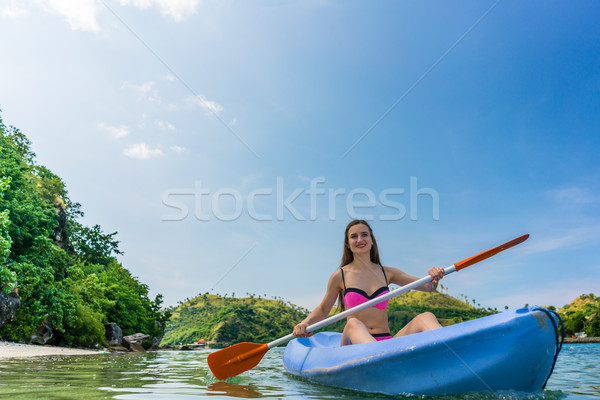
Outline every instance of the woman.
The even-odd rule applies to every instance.
[[[311,312],[308,317],[294,327],[293,334],[297,337],[311,336],[306,333],[306,327],[327,318],[337,299],[341,310],[353,307],[389,292],[388,284],[392,283],[403,286],[419,279],[411,276],[396,268],[381,266],[377,245],[369,224],[363,220],[354,220],[349,223],[345,230],[344,249],[341,265],[330,277],[325,295],[320,305]],[[386,309],[388,304],[388,299],[378,304],[348,316],[341,340],[341,345],[346,345],[378,341],[392,338],[389,328]],[[397,337],[419,332],[441,328],[436,316],[428,311],[417,316],[392,337]],[[434,280],[417,288],[417,290],[430,292],[436,289],[438,282],[444,275],[444,268],[434,267],[427,272]]]

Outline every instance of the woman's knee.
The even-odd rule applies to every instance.
[[[436,316],[433,313],[429,312],[424,312],[419,315],[419,316],[421,319],[428,320],[437,320]]]
[[[418,315],[417,317],[419,321],[422,325],[421,329],[425,330],[429,330],[436,329],[440,327],[441,327],[437,318],[433,313],[429,312],[425,312],[423,313]]]
[[[352,318],[347,321],[342,334],[341,346],[365,342],[374,341],[373,337],[369,333],[367,328],[365,324],[355,318]]]

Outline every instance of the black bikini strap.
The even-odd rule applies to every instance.
[[[346,288],[344,274],[343,269],[341,266],[340,268],[342,276],[343,283],[344,287],[344,291],[348,290]]]
[[[389,283],[387,279],[387,277],[385,273],[385,271],[382,265],[380,265],[381,268],[384,275],[385,281],[386,281],[386,285],[389,285]]]

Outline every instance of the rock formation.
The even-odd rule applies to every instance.
[[[21,305],[19,297],[17,293],[13,292],[7,295],[4,291],[0,289],[0,326],[7,322],[12,320],[14,318],[17,308]]]
[[[53,330],[47,322],[43,322],[37,329],[35,333],[31,336],[30,341],[31,343],[40,344],[46,344],[53,336]]]
[[[121,328],[114,322],[104,324],[105,328],[105,336],[107,343],[111,346],[121,346],[123,336]]]
[[[149,335],[141,333],[136,333],[136,334],[125,336],[123,337],[122,342],[123,346],[131,351],[136,352],[144,352],[145,350],[142,344],[150,339]]]

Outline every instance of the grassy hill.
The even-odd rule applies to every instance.
[[[567,335],[572,335],[576,332],[585,332],[590,337],[600,337],[600,298],[592,294],[583,294],[568,304],[558,310],[559,315],[562,317]]]
[[[306,317],[309,311],[285,301],[256,298],[229,298],[208,294],[204,294],[188,300],[171,310],[172,316],[166,328],[162,344],[173,345],[193,343],[200,339],[213,342],[218,346],[227,345],[244,341],[265,343],[286,335],[292,331],[294,325]],[[440,293],[409,292],[390,300],[389,307],[390,328],[394,333],[421,312],[432,311],[444,326],[492,314],[496,311],[479,309],[448,295]],[[342,331],[344,324],[343,320],[322,329],[332,331]]]
[[[559,314],[565,315],[571,313],[580,311],[584,311],[589,308],[593,307],[600,299],[600,298],[596,298],[596,296],[592,294],[582,294],[570,303],[564,306],[558,310]]]
[[[296,323],[306,317],[308,311],[282,300],[271,300],[252,297],[248,298],[229,298],[208,294],[204,294],[188,300],[172,310],[172,316],[166,327],[165,333],[161,344],[173,345],[193,343],[200,339],[223,345],[236,343],[244,341],[259,342],[268,342],[290,333]]]

